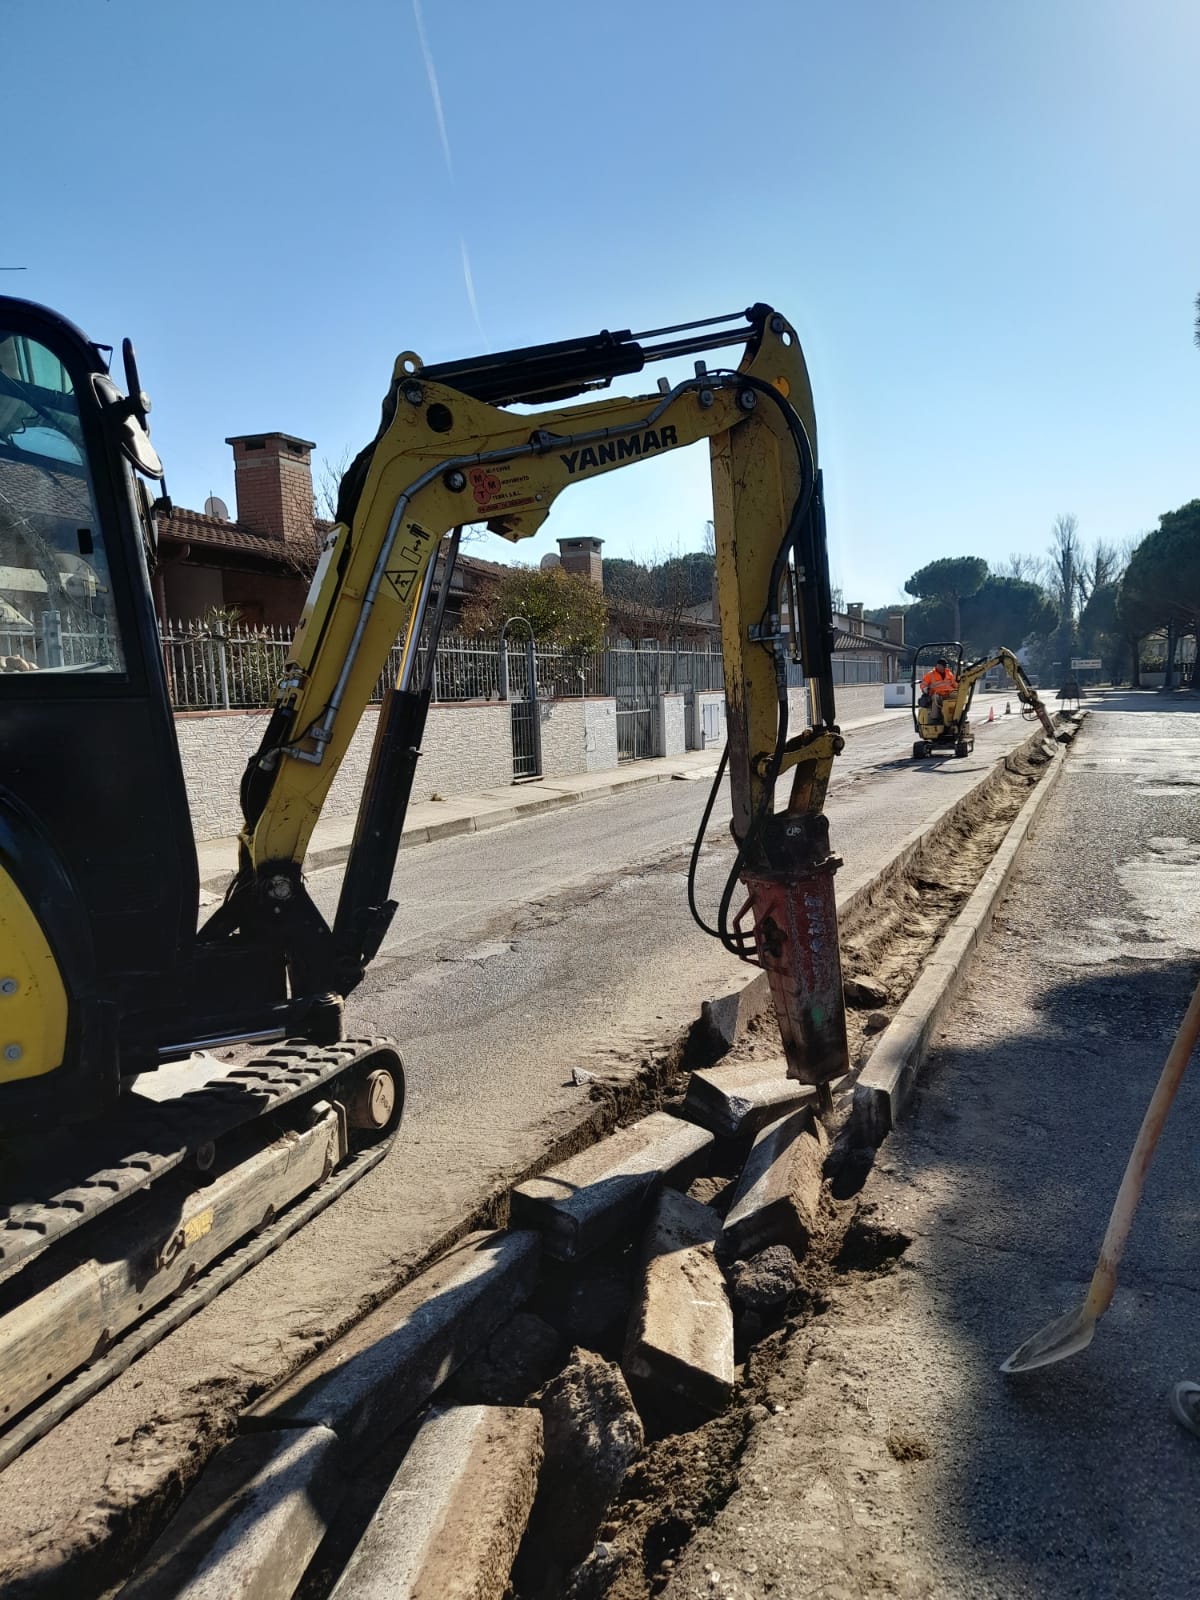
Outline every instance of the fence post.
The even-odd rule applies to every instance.
[[[223,619],[215,624],[215,634],[218,650],[218,664],[221,704],[224,710],[230,709],[226,635],[226,626]]]
[[[64,655],[60,612],[53,609],[47,609],[42,615],[42,643],[45,666],[49,669],[61,669],[64,665]]]

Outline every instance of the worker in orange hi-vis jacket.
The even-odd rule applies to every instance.
[[[933,668],[922,677],[921,684],[923,693],[929,696],[933,705],[940,710],[942,701],[957,690],[957,681],[945,658],[938,658]]]

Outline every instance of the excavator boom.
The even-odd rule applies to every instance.
[[[436,641],[426,611],[442,536],[475,521],[515,543],[536,534],[564,489],[707,438],[710,444],[734,830],[753,934],[722,910],[720,932],[728,947],[766,967],[774,988],[791,1072],[818,1084],[840,1075],[846,1065],[830,852],[823,804],[833,757],[841,747],[833,704],[828,573],[810,386],[795,331],[769,307],[755,306],[732,328],[725,319],[654,332],[681,336],[646,350],[625,333],[426,368],[411,351],[398,357],[377,437],[349,469],[266,733],[244,779],[241,866],[234,890],[204,931],[206,940],[278,938],[298,993],[350,992],[380,943],[395,906],[386,900],[430,695],[417,670],[419,643],[430,661]],[[324,926],[304,891],[301,870],[307,840],[396,637],[404,641],[399,681],[381,715],[368,786],[333,929]],[[719,342],[745,347],[737,369],[696,367],[693,375],[641,398],[611,397],[524,415],[495,405],[586,393],[655,357],[707,350]],[[815,715],[793,734],[789,664],[801,667]],[[794,780],[782,815],[776,816],[776,783],[790,769]]]

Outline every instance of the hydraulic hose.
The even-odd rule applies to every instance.
[[[787,739],[789,722],[786,676],[779,661],[778,640],[764,638],[763,647],[769,650],[776,665],[778,724],[776,739],[764,779],[762,799],[741,841],[721,896],[715,928],[706,923],[698,909],[695,896],[695,879],[700,851],[729,757],[726,743],[693,846],[687,880],[689,909],[696,923],[707,935],[718,938],[723,947],[740,959],[756,964],[729,930],[728,913],[747,854],[758,837],[773,802],[774,791]],[[816,484],[815,463],[811,443],[799,415],[775,387],[761,379],[742,373],[729,373],[738,382],[769,397],[780,408],[797,452],[802,483],[772,565],[767,600],[761,620],[761,630],[767,634],[773,603],[777,598],[786,568],[811,508]]]

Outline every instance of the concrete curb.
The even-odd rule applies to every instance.
[[[995,911],[1009,883],[1022,846],[1065,769],[1065,748],[1055,745],[1051,766],[1025,801],[966,904],[941,939],[924,970],[884,1032],[855,1085],[851,1117],[851,1143],[857,1147],[877,1148],[896,1124],[911,1096],[934,1029],[964,981],[974,949],[990,930]]]
[[[680,1116],[706,1128],[720,1138],[737,1139],[756,1134],[766,1126],[815,1099],[816,1089],[786,1077],[786,1059],[781,1056],[772,1060],[739,1062],[692,1071]]]
[[[806,1253],[817,1220],[828,1141],[822,1125],[816,1121],[811,1108],[803,1107],[760,1130],[743,1165],[717,1247],[723,1259],[746,1258],[773,1244],[785,1244],[800,1258]]]

